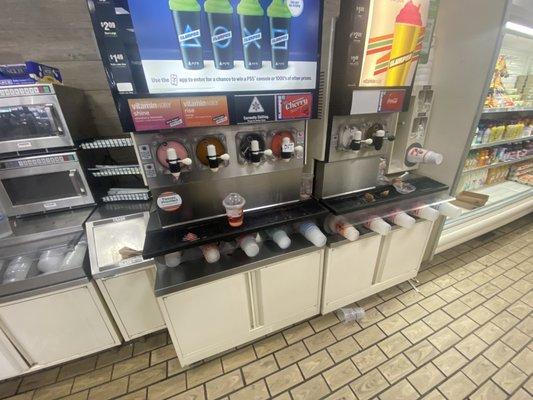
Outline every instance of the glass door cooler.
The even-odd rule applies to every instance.
[[[455,204],[464,210],[460,217],[447,220],[440,239],[437,251],[441,251],[485,233],[529,213],[533,208],[533,29],[507,21],[491,77],[486,78],[490,85],[486,90],[480,112],[474,122],[468,146],[456,177]],[[512,5],[509,19],[514,18]]]

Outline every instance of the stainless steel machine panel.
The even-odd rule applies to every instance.
[[[389,152],[390,140],[394,138],[397,123],[398,113],[389,113],[387,114],[370,114],[354,116],[335,116],[331,126],[328,150],[328,162],[368,157],[384,156]],[[355,131],[361,131],[361,141],[367,140],[368,143],[361,142],[359,150],[352,150],[350,147],[351,141],[355,139]],[[384,130],[384,137],[377,139],[375,135],[376,130]],[[381,147],[377,146],[378,141],[382,142]]]
[[[6,154],[73,146],[75,138],[87,136],[93,133],[93,126],[83,92],[80,90],[64,86],[47,84],[37,84],[8,87],[0,87],[0,156]]]
[[[200,181],[204,182],[209,181],[214,182],[221,179],[252,175],[264,174],[276,171],[299,169],[303,167],[304,161],[306,121],[292,122],[206,128],[193,128],[176,131],[152,134],[144,133],[132,133],[138,157],[143,167],[143,175],[146,183],[151,189],[160,188]],[[199,146],[203,145],[205,140],[216,143],[218,157],[225,153],[229,156],[229,160],[221,160],[217,171],[213,171],[202,162]],[[178,180],[168,171],[168,165],[165,161],[166,156],[165,147],[173,146],[180,158],[188,157],[192,161],[191,165],[184,165]],[[273,155],[262,154],[260,163],[253,164],[247,160],[243,149],[247,149],[246,137],[251,135],[259,137],[261,152],[272,149]],[[276,135],[282,134],[292,137],[291,141],[294,145],[294,154],[290,159],[282,160],[277,148],[271,147],[279,147],[279,139]]]
[[[8,216],[18,216],[93,204],[94,200],[77,156],[74,152],[18,158],[0,161],[0,201]]]
[[[315,178],[314,193],[317,198],[323,198],[350,193],[361,190],[370,188],[377,185],[377,173],[380,161],[380,157],[369,157],[365,158],[351,159],[341,161],[325,163],[326,162],[315,162]]]
[[[426,139],[433,101],[434,93],[430,86],[414,87],[411,97],[408,111],[399,114],[398,125],[395,141],[393,142],[391,147],[387,173],[396,173],[411,170],[418,169],[418,164],[409,163],[406,159],[407,152],[413,147],[424,147]]]

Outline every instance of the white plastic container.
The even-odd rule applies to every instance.
[[[296,230],[317,247],[322,247],[326,245],[327,239],[325,235],[322,232],[317,226],[317,225],[310,221],[306,221],[295,225]]]
[[[220,260],[220,252],[218,246],[214,244],[205,244],[207,245],[203,245],[199,246],[200,249],[207,263],[214,263]]]
[[[164,258],[165,263],[167,267],[172,268],[178,267],[181,262],[182,251],[176,251],[176,252],[170,253],[165,255]]]
[[[258,255],[259,251],[260,251],[258,243],[257,243],[254,235],[245,235],[238,238],[236,242],[240,245],[239,246],[245,253],[248,257],[252,258]]]
[[[387,217],[386,219],[398,226],[408,229],[412,228],[415,225],[416,221],[414,218],[410,216],[406,213],[402,211],[396,211],[395,213]]]
[[[38,270],[43,273],[48,273],[58,271],[60,270],[63,264],[63,260],[65,256],[65,247],[57,248],[42,251],[40,255],[37,267]]]
[[[291,240],[290,238],[284,230],[279,228],[271,228],[273,229],[269,229],[265,232],[268,238],[269,238],[273,241],[282,249],[287,249],[291,244]]]
[[[411,163],[421,163],[439,165],[443,162],[443,155],[430,150],[422,148],[414,147],[409,150],[406,156],[407,161]]]
[[[324,228],[328,234],[338,234],[342,236],[351,241],[356,241],[359,237],[359,231],[343,217],[333,215],[329,215],[326,219],[324,223]]]
[[[440,214],[439,211],[436,210],[428,206],[424,206],[410,211],[409,213],[414,216],[433,222],[437,220]]]
[[[76,245],[73,250],[67,253],[64,258],[62,263],[61,270],[69,269],[81,266],[83,263],[87,249],[87,242],[85,238],[82,238]]]
[[[342,321],[346,323],[354,321],[358,321],[363,319],[365,316],[365,311],[363,308],[357,307],[349,307],[345,308],[342,308],[338,310],[337,314],[341,320]]]
[[[385,236],[389,234],[392,228],[390,224],[389,224],[381,218],[379,217],[375,217],[370,220],[364,223],[364,226],[372,231],[377,233],[383,236]]]
[[[11,261],[6,268],[3,277],[3,283],[8,283],[22,280],[26,278],[27,274],[33,263],[33,259],[28,256],[18,256],[11,260]]]
[[[449,218],[457,218],[461,216],[462,215],[462,211],[460,208],[453,205],[447,202],[434,206],[435,209],[439,211],[439,213]]]

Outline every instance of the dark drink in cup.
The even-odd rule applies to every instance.
[[[233,8],[227,0],[206,0],[204,7],[207,14],[210,32],[210,40],[213,50],[215,68],[220,69],[231,69],[234,67],[233,44]]]
[[[257,0],[241,0],[237,8],[241,29],[241,34],[244,58],[244,65],[246,69],[258,69],[262,68],[263,27],[263,21],[264,11]]]
[[[169,5],[173,18],[181,51],[183,66],[187,69],[195,70],[204,68],[204,64],[202,52],[201,33],[201,8],[196,0],[170,0]]]
[[[267,14],[269,18],[270,26],[271,58],[272,69],[288,69],[289,55],[290,24],[292,15],[284,0],[273,0],[269,7],[267,9]]]

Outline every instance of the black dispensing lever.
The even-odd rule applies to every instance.
[[[386,135],[386,132],[382,124],[376,123],[370,127],[368,131],[369,135],[367,135],[372,137],[374,149],[378,151],[382,149],[385,138],[389,141],[393,141],[395,139],[395,135]]]
[[[350,129],[351,136],[351,140],[349,144],[349,149],[354,151],[358,151],[362,148],[362,144],[371,145],[372,145],[373,141],[371,138],[363,140],[362,138],[363,132],[356,128],[351,128],[353,129]]]
[[[217,172],[219,169],[220,163],[223,162],[229,161],[230,157],[227,153],[225,153],[221,155],[220,156],[216,154],[216,148],[214,145],[210,144],[208,145],[207,146],[207,156],[209,167],[213,172]]]
[[[188,166],[192,164],[192,160],[189,158],[180,159],[177,154],[176,150],[172,147],[168,147],[166,151],[167,155],[167,159],[166,160],[168,164],[168,168],[172,175],[177,179],[179,179],[181,172],[182,164]]]
[[[251,147],[250,152],[251,156],[250,157],[252,164],[256,165],[260,163],[261,161],[261,157],[264,153],[265,156],[272,156],[273,153],[271,149],[265,149],[263,152],[260,148],[260,145],[258,140],[251,140],[250,145]]]

